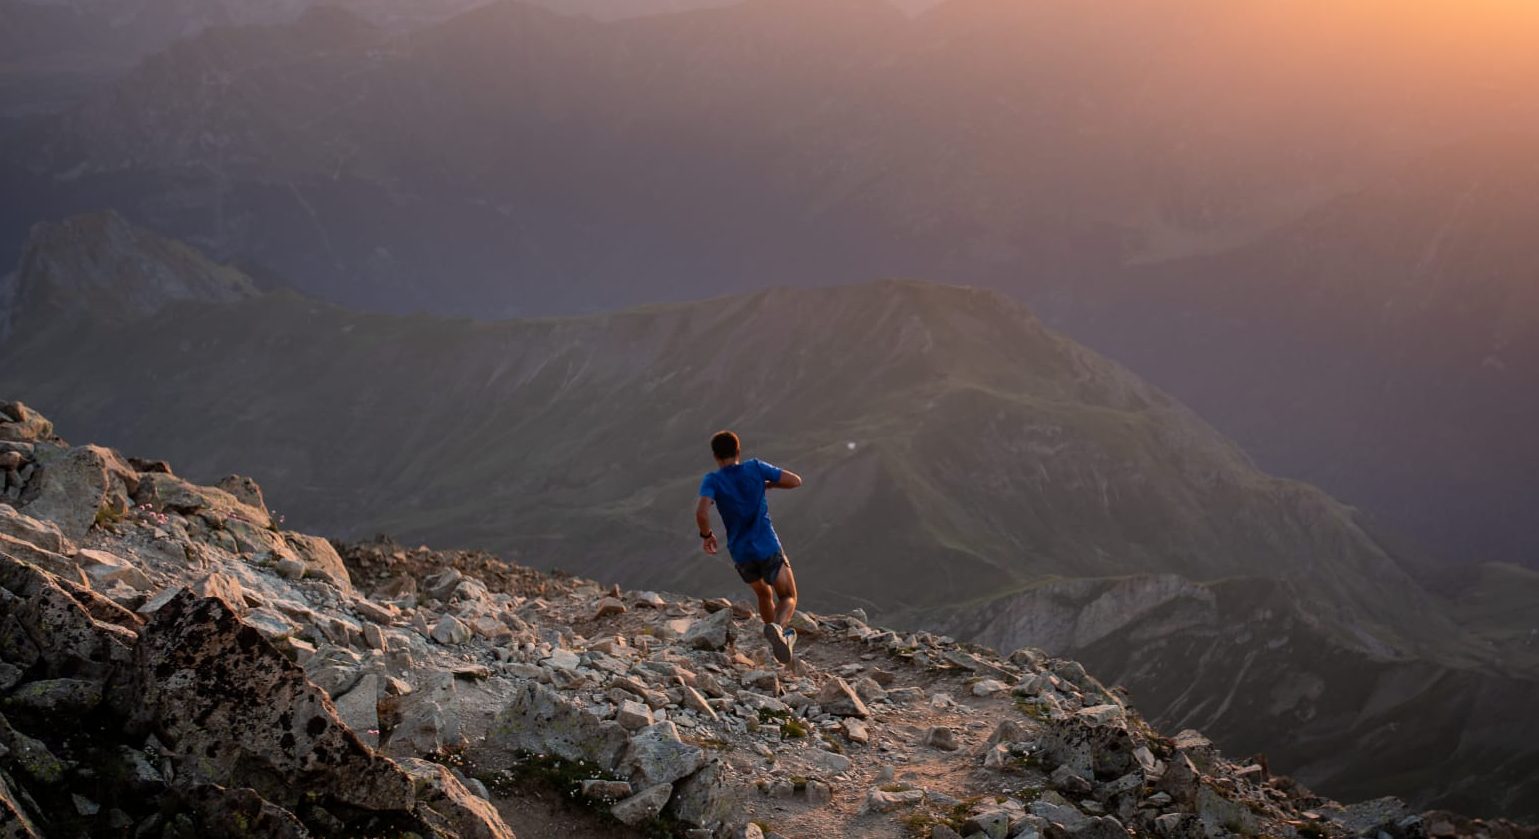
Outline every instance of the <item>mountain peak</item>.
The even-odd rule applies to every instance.
[[[119,322],[150,316],[171,303],[185,301],[230,302],[255,296],[259,292],[250,278],[233,268],[215,263],[191,247],[136,226],[111,210],[74,216],[58,222],[34,225],[17,271],[0,286],[0,337],[38,325],[84,317],[96,321]]]

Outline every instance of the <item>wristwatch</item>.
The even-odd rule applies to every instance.
[[[711,538],[715,534],[711,531],[707,531],[699,534],[701,539],[707,539]]]

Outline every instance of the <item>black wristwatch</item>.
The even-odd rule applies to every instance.
[[[710,531],[706,531],[708,532],[701,533],[700,536],[701,539],[708,539],[713,537],[714,533]]]

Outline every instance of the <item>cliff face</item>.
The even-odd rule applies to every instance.
[[[552,784],[576,803],[563,824],[603,835],[783,836],[1089,836],[1313,836],[1534,835],[1512,826],[1414,815],[1392,800],[1342,807],[1268,771],[1264,757],[1231,763],[1194,730],[1166,738],[1077,663],[1024,648],[1006,657],[927,633],[901,634],[867,625],[863,614],[799,615],[800,657],[794,668],[772,663],[748,606],[614,589],[507,564],[487,554],[410,549],[382,540],[337,550],[325,540],[284,530],[253,481],[232,476],[211,487],[182,481],[164,462],[137,460],[97,446],[67,447],[45,419],[16,402],[0,406],[0,450],[11,498],[0,514],[0,830],[11,837],[105,834],[305,836],[392,833],[476,837],[544,836],[552,823],[531,794]],[[1084,641],[1105,629],[1091,619]]]

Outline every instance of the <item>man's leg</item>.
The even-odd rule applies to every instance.
[[[788,627],[797,605],[797,589],[793,571],[787,559],[776,576],[773,585],[773,590],[778,600],[773,613],[773,621],[783,628]],[[762,593],[760,599],[761,614],[765,614],[766,597]]]
[[[757,598],[759,610],[762,620],[767,624],[774,623],[776,619],[776,607],[773,599],[774,589],[761,579],[749,584]]]

